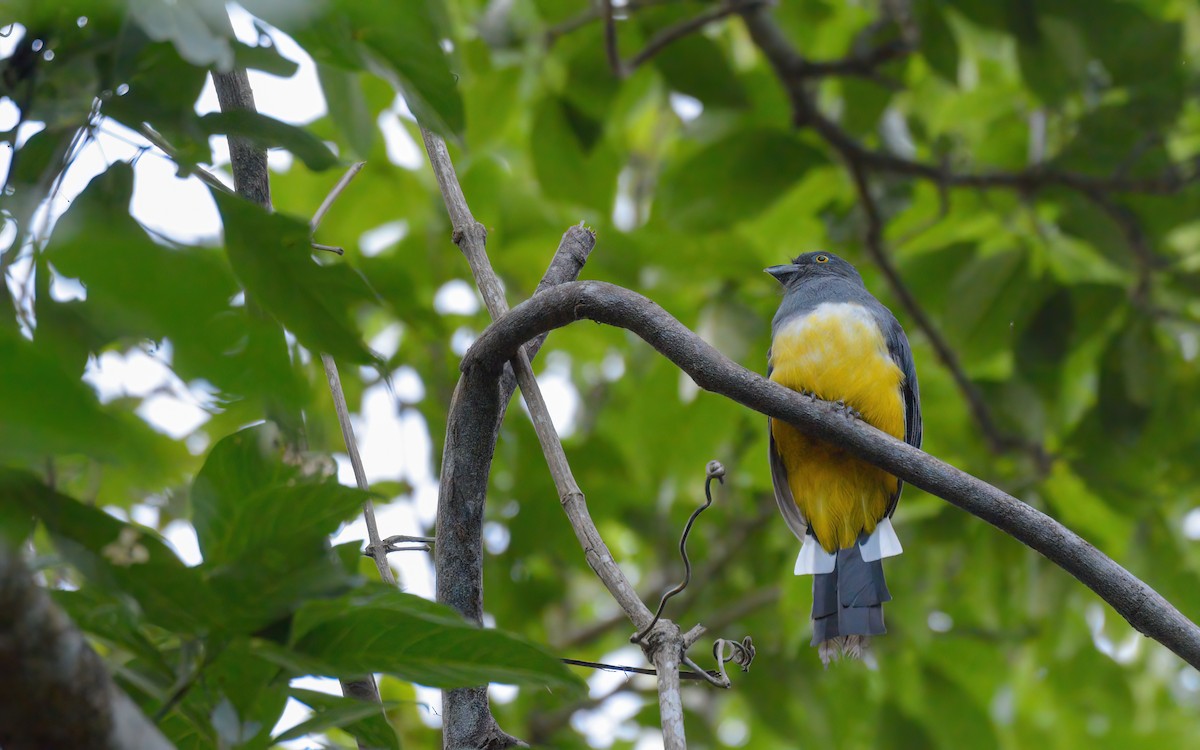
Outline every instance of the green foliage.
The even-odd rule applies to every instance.
[[[864,248],[865,217],[840,154],[801,118],[743,22],[733,15],[670,45],[622,80],[608,68],[600,22],[558,27],[596,4],[579,0],[244,1],[247,11],[290,36],[315,60],[328,115],[299,127],[265,114],[195,112],[209,70],[237,64],[285,78],[299,69],[274,43],[237,41],[222,3],[16,1],[0,74],[0,96],[25,124],[0,133],[13,157],[5,178],[0,329],[0,524],[5,539],[30,543],[55,600],[104,656],[117,681],[180,748],[260,747],[317,733],[344,745],[431,747],[430,716],[412,685],[518,684],[517,698],[492,705],[506,731],[545,746],[588,747],[569,722],[584,696],[556,656],[601,659],[629,645],[626,625],[589,630],[615,613],[565,521],[528,419],[516,405],[504,424],[491,476],[484,604],[499,629],[478,629],[439,605],[370,582],[359,544],[327,541],[371,496],[383,510],[425,507],[458,373],[459,344],[488,325],[485,312],[442,312],[434,303],[446,283],[469,278],[430,172],[389,160],[419,129],[391,111],[397,93],[421,123],[447,136],[469,204],[488,230],[490,255],[513,304],[531,295],[563,230],[585,219],[600,240],[583,274],[642,291],[745,366],[762,372],[778,290],[761,268],[822,247],[848,257],[909,330],[922,386],[927,450],[1056,516],[1196,618],[1200,613],[1195,507],[1200,506],[1200,304],[1200,186],[1084,191],[1064,185],[1017,190],[944,188],[932,179],[884,170],[870,174],[889,257],[1013,447],[993,451],[948,369]],[[688,542],[700,575],[666,615],[720,637],[754,636],[759,660],[723,694],[686,682],[688,735],[695,747],[1184,747],[1193,741],[1200,704],[1193,671],[1135,632],[1071,578],[1010,538],[910,487],[895,519],[907,553],[889,563],[888,637],[876,640],[876,670],[848,663],[823,671],[808,645],[809,581],[790,576],[796,542],[775,516],[762,416],[702,392],[648,347],[620,331],[578,324],[552,334],[536,366],[568,380],[579,400],[565,433],[568,455],[602,535],[650,602],[679,577],[678,531],[702,495],[704,462],[720,458],[730,475]],[[1199,10],[1185,2],[920,0],[911,4],[918,42],[863,75],[814,77],[804,83],[823,114],[864,147],[960,175],[1043,169],[1131,183],[1193,173],[1200,150]],[[170,158],[182,177],[214,161],[210,135],[233,134],[297,157],[272,178],[273,212],[214,191],[224,233],[219,242],[170,243],[129,214],[144,160]],[[335,356],[353,412],[377,393],[433,444],[431,466],[394,472],[365,493],[334,482],[330,455],[344,448],[317,353]],[[781,34],[810,61],[857,60],[903,36],[872,4],[798,0],[771,9]],[[199,398],[208,421],[177,440],[142,419],[156,393],[99,393],[83,376],[103,355],[150,355]],[[713,3],[679,2],[626,11],[617,26],[621,59]],[[380,672],[387,716],[288,683],[301,675],[348,676]],[[148,129],[172,148],[84,172],[83,152]],[[351,159],[368,162],[323,221],[316,241],[345,247],[345,258],[313,251],[310,218]],[[636,707],[621,736],[658,725],[657,706],[639,681],[618,688]],[[193,529],[204,561],[186,566],[166,539]],[[315,710],[299,728],[275,730],[289,697]],[[413,445],[387,445],[397,463],[422,464]],[[52,223],[38,211],[52,195],[71,203]],[[386,248],[362,240],[380,226],[397,231]],[[1020,446],[1033,444],[1051,456],[1044,464]],[[432,529],[384,527],[384,536]],[[81,299],[58,293],[78,281]]]

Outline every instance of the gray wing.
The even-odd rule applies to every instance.
[[[796,504],[788,483],[787,472],[776,445],[771,428],[771,419],[768,417],[769,453],[769,462],[775,498],[781,513],[786,523],[797,538],[803,542],[809,525]],[[773,368],[768,364],[767,377],[769,377]]]
[[[923,427],[920,406],[919,386],[911,350],[906,336],[898,321],[888,312],[882,322],[889,353],[893,360],[900,368],[904,376],[901,389],[905,410],[905,442],[915,447],[921,447],[923,432]],[[896,492],[890,500],[886,515],[890,517],[896,508],[903,485],[902,481],[898,483]]]

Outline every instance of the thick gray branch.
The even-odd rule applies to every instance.
[[[1152,588],[1052,518],[992,486],[860,421],[847,419],[829,403],[814,402],[731,361],[650,300],[634,292],[606,283],[590,281],[562,285],[524,302],[483,332],[463,359],[465,373],[478,369],[496,373],[525,340],[583,318],[623,328],[635,333],[687,373],[700,387],[727,397],[757,411],[793,424],[805,433],[830,442],[916,486],[979,517],[1037,551],[1096,592],[1139,631],[1167,647],[1200,670],[1200,629]]]
[[[8,750],[39,750],[43,748],[70,748],[80,750],[166,750],[174,748],[121,690],[113,684],[100,658],[66,616],[53,604],[45,590],[36,584],[15,550],[0,542],[0,676],[0,746]]]

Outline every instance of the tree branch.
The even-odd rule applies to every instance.
[[[486,440],[498,413],[497,385],[505,361],[486,377],[464,372],[452,401],[439,494],[438,529],[435,557],[438,574],[438,601],[467,608],[466,617],[482,616],[481,528],[487,481],[495,440]],[[526,349],[519,344],[505,360],[510,360],[563,507],[591,567],[638,630],[644,628],[654,618],[616,562],[590,516],[584,494],[576,483],[531,367]],[[466,257],[490,314],[496,320],[507,312],[507,302],[486,254],[486,229],[474,219],[465,200],[445,144],[439,136],[422,129],[423,140],[454,228],[453,238]],[[668,620],[659,620],[642,646],[648,658],[658,667],[663,726],[665,750],[685,750],[677,671],[685,647],[676,625]],[[479,747],[480,737],[489,738],[500,732],[487,707],[484,688],[446,692],[444,748]],[[467,570],[463,556],[479,557],[478,570]],[[467,578],[445,576],[450,571]],[[443,523],[455,525],[444,531]],[[534,298],[553,292],[548,289]]]
[[[266,150],[255,145],[251,140],[230,135],[229,140],[232,173],[237,194],[262,206],[268,210],[272,209],[268,166]],[[257,111],[253,94],[245,69],[237,68],[227,73],[212,72],[214,84],[222,111]],[[339,679],[345,697],[381,704],[379,694],[373,676],[369,675],[359,679]],[[313,222],[318,223],[329,206],[321,205]],[[329,202],[339,193],[344,184],[334,189]],[[384,564],[379,568],[382,576],[386,565],[386,555],[382,554]],[[330,359],[326,366],[327,376],[332,362]],[[360,739],[357,743],[361,749],[366,747]],[[348,174],[346,181],[355,174],[355,170]],[[249,308],[252,304],[248,295],[246,303]],[[336,378],[336,368],[330,379]]]
[[[1111,201],[1108,194],[1122,192],[1165,194],[1179,191],[1200,177],[1200,159],[1189,176],[1173,166],[1155,177],[1131,178],[1124,167],[1106,178],[1061,171],[1038,165],[1017,172],[956,173],[941,165],[932,165],[868,149],[818,110],[806,82],[813,65],[800,55],[763,7],[741,13],[753,40],[766,57],[790,98],[796,127],[812,127],[829,146],[839,153],[850,171],[867,220],[866,247],[910,317],[923,332],[963,396],[990,449],[997,453],[1017,447],[1031,457],[1041,472],[1047,469],[1052,459],[1040,444],[1001,431],[978,389],[964,371],[958,357],[903,282],[887,254],[883,242],[884,219],[870,191],[869,174],[881,172],[931,180],[937,184],[943,196],[949,188],[1006,189],[1029,195],[1048,188],[1061,187],[1078,191],[1106,212],[1123,232],[1133,252],[1139,272],[1138,281],[1130,295],[1136,303],[1148,299],[1153,258],[1134,216]]]
[[[496,374],[524,340],[583,318],[623,328],[635,333],[688,374],[700,386],[769,416],[789,422],[808,435],[834,444],[862,459],[985,520],[1041,554],[1096,592],[1139,631],[1163,644],[1193,666],[1200,669],[1200,629],[1157,592],[1059,522],[998,489],[862,422],[847,418],[828,402],[812,401],[730,361],[652,301],[634,292],[606,283],[590,281],[562,285],[526,301],[483,332],[463,358],[464,378],[478,378],[477,369]]]
[[[1081,192],[1098,191],[1105,193],[1136,193],[1158,195],[1174,194],[1200,179],[1200,158],[1185,172],[1176,164],[1153,176],[1131,177],[1125,168],[1105,177],[1059,170],[1039,165],[1017,171],[987,171],[975,173],[954,172],[942,166],[904,158],[867,148],[834,122],[826,117],[813,105],[806,89],[807,76],[796,74],[810,65],[775,24],[766,8],[754,7],[744,10],[741,14],[753,40],[766,57],[789,96],[797,127],[811,127],[832,146],[870,171],[883,172],[930,180],[947,187],[1012,190],[1025,194],[1032,194],[1053,187],[1070,188]]]
[[[741,12],[753,6],[765,5],[769,0],[728,0],[725,4],[713,7],[691,18],[660,30],[649,39],[642,50],[632,57],[628,63],[615,68],[620,76],[626,76],[651,59],[671,44],[702,29],[710,23]]]
[[[1006,433],[997,425],[985,400],[974,382],[968,377],[955,352],[908,288],[885,250],[883,237],[884,221],[870,187],[864,166],[848,154],[843,154],[853,179],[867,222],[865,242],[868,252],[887,280],[892,291],[918,328],[922,331],[945,368],[949,371],[992,451],[998,453],[1013,448],[1019,448],[1030,455],[1040,470],[1046,472],[1052,459],[1041,445]]]
[[[66,616],[53,603],[46,591],[36,584],[17,551],[0,542],[0,675],[0,745],[7,750],[39,750],[43,748],[76,748],[86,750],[167,750],[174,747],[111,680],[103,661]]]

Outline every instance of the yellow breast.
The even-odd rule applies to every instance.
[[[789,322],[776,333],[771,349],[772,380],[795,390],[811,392],[823,400],[843,401],[858,411],[866,422],[898,438],[903,438],[905,426],[904,407],[900,388],[904,375],[889,355],[885,341],[869,309],[850,303],[824,303],[808,314]],[[822,546],[829,551],[852,546],[861,531],[871,532],[886,512],[887,505],[897,486],[896,478],[830,445],[810,439],[786,423],[772,420],[771,430],[788,475],[788,482],[795,500]]]

